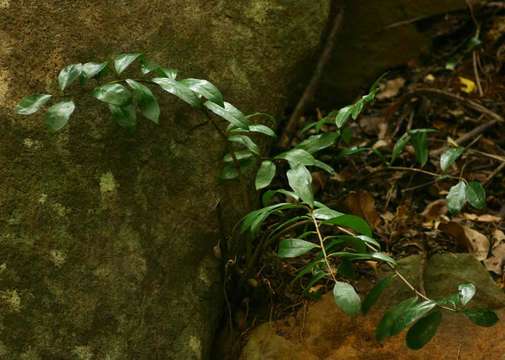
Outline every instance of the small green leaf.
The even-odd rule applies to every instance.
[[[269,160],[264,160],[261,164],[256,176],[255,183],[256,190],[260,190],[269,186],[275,175],[276,171],[276,166],[273,162]]]
[[[356,120],[363,110],[365,104],[363,100],[361,100],[357,102],[352,106],[352,119],[355,120]]]
[[[134,92],[134,96],[137,102],[137,104],[143,116],[157,124],[159,123],[160,109],[159,105],[157,100],[151,91],[148,87],[134,80],[128,79],[127,78],[126,82]]]
[[[486,205],[486,193],[484,188],[479,181],[471,181],[466,187],[466,198],[469,203],[475,208],[480,209],[484,208]]]
[[[204,103],[205,107],[215,114],[227,121],[232,125],[237,127],[243,130],[248,130],[249,125],[247,120],[242,112],[241,112],[230,104],[226,102],[224,108],[215,103],[210,101]]]
[[[184,101],[193,107],[197,108],[201,106],[201,101],[197,95],[188,87],[180,82],[169,78],[155,78],[151,80],[160,86],[163,90],[172,94]]]
[[[168,79],[176,80],[178,74],[178,70],[171,68],[165,68],[161,67],[157,69],[156,68],[156,72],[160,74],[163,77],[170,78]]]
[[[471,300],[474,296],[476,292],[476,287],[472,283],[469,283],[465,284],[461,284],[458,286],[459,298],[460,302],[463,306],[470,302]]]
[[[457,213],[462,209],[465,204],[467,199],[466,196],[466,186],[465,182],[461,181],[458,184],[451,187],[447,196],[448,208],[451,213]]]
[[[250,125],[249,127],[249,131],[259,133],[275,138],[276,136],[275,132],[270,128],[264,125],[258,124],[256,125]]]
[[[330,133],[325,133],[317,135],[313,135],[306,139],[296,146],[296,148],[304,150],[311,154],[313,154],[321,150],[325,149],[334,145],[338,137],[338,133],[334,132],[328,132]]]
[[[461,301],[460,294],[458,293],[456,294],[452,294],[441,299],[436,301],[438,305],[449,306],[455,309],[460,305],[461,305]]]
[[[124,71],[137,59],[143,54],[140,53],[132,53],[128,54],[122,54],[116,57],[114,61],[114,67],[116,71],[117,74],[121,74]]]
[[[314,205],[314,201],[312,189],[312,177],[310,172],[305,166],[301,165],[297,165],[297,166],[287,171],[287,175],[288,181],[290,186],[297,195],[307,204],[311,207],[315,206]]]
[[[48,94],[40,94],[38,95],[34,95],[28,96],[24,98],[20,101],[16,107],[16,113],[22,115],[30,115],[35,113],[50,100],[52,96]]]
[[[348,283],[337,281],[334,286],[333,290],[334,300],[338,307],[348,315],[353,316],[358,315],[361,310],[361,301],[359,296],[355,290],[353,286]]]
[[[240,144],[244,146],[255,155],[259,155],[260,153],[259,147],[257,145],[251,138],[245,135],[233,135],[228,137],[229,142],[234,142]]]
[[[299,208],[300,206],[296,204],[285,203],[281,203],[268,206],[258,210],[253,211],[246,215],[242,220],[240,230],[242,234],[248,231],[255,236],[260,229],[264,221],[271,215],[276,212],[288,209]]]
[[[108,64],[107,62],[103,63],[97,63],[89,62],[91,63],[86,63],[82,65],[82,75],[87,79],[91,79],[98,75],[106,68]]]
[[[411,133],[411,142],[415,150],[416,159],[419,164],[423,167],[427,162],[429,157],[427,139],[427,132],[419,132],[417,133]]]
[[[310,251],[315,248],[319,248],[319,246],[313,243],[306,241],[298,239],[287,239],[281,241],[279,245],[278,256],[282,258],[291,258],[300,256]]]
[[[442,320],[442,316],[441,312],[437,310],[424,317],[419,320],[411,327],[407,333],[406,337],[406,341],[407,345],[410,349],[416,350],[420,349],[426,345],[435,335]]]
[[[185,79],[180,82],[185,85],[193,91],[208,100],[217,104],[222,107],[224,107],[224,99],[222,94],[217,87],[213,85],[213,84],[206,80],[198,79],[194,79],[188,78],[190,79]]]
[[[336,125],[339,129],[347,122],[353,111],[353,107],[354,106],[350,105],[339,110],[335,118],[335,123]]]
[[[393,277],[391,276],[387,276],[382,279],[373,287],[365,298],[363,302],[362,309],[363,314],[367,314],[371,307],[376,303],[380,296],[387,287],[392,283]]]
[[[82,64],[78,63],[80,64],[72,64],[67,66],[61,70],[58,76],[58,81],[60,89],[61,90],[63,91],[77,79],[78,79],[81,74],[82,68]]]
[[[396,261],[391,257],[381,252],[375,252],[377,253],[372,253],[370,256],[371,259],[380,261],[391,264],[391,265],[396,266]]]
[[[45,122],[48,127],[51,131],[55,132],[63,128],[68,122],[75,109],[75,105],[73,101],[66,101],[64,102],[60,102],[50,107],[46,113]]]
[[[418,301],[417,297],[413,297],[403,301],[387,310],[384,314],[381,320],[376,329],[376,339],[381,342],[385,340],[387,337],[395,335],[392,332],[392,328],[394,324],[397,320],[400,315],[407,309],[415,305]]]
[[[490,327],[494,325],[498,322],[499,318],[494,311],[487,309],[464,309],[463,312],[465,316],[477,325],[484,327]]]
[[[354,215],[349,215],[347,214],[325,221],[325,223],[330,224],[342,226],[350,228],[363,235],[370,237],[372,237],[372,231],[368,223],[362,218]]]
[[[409,142],[411,139],[411,137],[409,133],[404,133],[400,138],[395,144],[393,150],[391,159],[391,163],[393,163],[400,155],[403,151],[405,147]]]
[[[275,159],[280,159],[287,160],[291,168],[293,168],[299,165],[310,166],[315,166],[320,168],[332,174],[335,171],[330,166],[316,159],[308,152],[302,149],[295,148],[288,151],[280,154],[275,157]]]
[[[334,210],[327,207],[324,207],[314,210],[313,214],[316,219],[321,220],[327,220],[344,215],[344,214]]]
[[[454,164],[457,159],[463,154],[464,150],[464,148],[458,147],[457,148],[453,148],[449,149],[446,151],[441,155],[440,164],[441,169],[443,172],[447,171],[452,164]]]
[[[242,151],[236,151],[233,153],[235,157],[236,160],[240,161],[246,159],[248,159],[254,156],[255,155],[248,150],[244,150]],[[229,153],[224,156],[223,161],[229,163],[234,162],[233,156]]]
[[[93,96],[99,100],[106,103],[118,106],[122,106],[126,104],[130,101],[131,97],[131,93],[127,88],[120,84],[116,83],[109,83],[94,89]]]
[[[140,63],[141,61],[141,71],[143,75],[146,75],[150,73],[159,69],[160,67],[158,64],[150,60],[146,59],[143,57],[142,57]]]
[[[391,328],[391,332],[392,336],[397,334],[410,325],[426,315],[436,306],[436,302],[429,300],[427,300],[408,307],[398,314],[397,318],[394,322]]]
[[[113,118],[120,126],[128,128],[134,128],[136,125],[136,113],[135,108],[132,104],[120,107],[120,106],[109,104],[109,109],[111,112]]]

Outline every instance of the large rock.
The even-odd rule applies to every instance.
[[[222,305],[222,293],[219,264],[212,254],[212,249],[226,230],[245,210],[241,195],[225,193],[216,179],[225,145],[211,126],[196,126],[205,120],[178,100],[163,100],[161,125],[142,121],[134,134],[124,131],[112,122],[104,107],[85,99],[78,101],[78,111],[67,128],[56,135],[48,134],[39,116],[21,118],[12,112],[16,102],[25,95],[46,91],[57,94],[55,76],[65,64],[102,59],[124,51],[142,51],[160,63],[180,69],[182,76],[210,78],[224,93],[228,100],[246,112],[261,111],[279,114],[285,107],[295,69],[315,54],[328,14],[329,0],[274,1],[160,0],[83,1],[61,0],[0,0],[0,228],[0,359],[199,359],[207,357]]]

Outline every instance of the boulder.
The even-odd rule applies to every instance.
[[[217,180],[226,144],[200,114],[166,94],[156,93],[163,99],[160,126],[141,120],[135,132],[125,131],[112,121],[105,107],[83,95],[76,85],[70,92],[77,102],[77,110],[68,127],[56,134],[48,134],[41,116],[17,117],[12,109],[23,96],[46,91],[58,95],[56,76],[63,66],[77,62],[100,61],[122,52],[142,51],[156,62],[179,69],[181,77],[208,78],[222,90],[227,100],[246,112],[263,111],[277,115],[283,112],[292,89],[290,82],[300,64],[314,58],[329,11],[329,0],[274,1],[140,0],[98,1],[44,0],[0,0],[0,173],[0,359],[206,359],[210,352],[212,337],[222,311],[221,267],[212,250],[246,209],[236,182],[226,188]]]

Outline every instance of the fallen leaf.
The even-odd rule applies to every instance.
[[[469,79],[463,77],[459,77],[461,84],[462,85],[460,89],[464,92],[468,94],[469,94],[475,91],[476,90],[476,86],[475,82]]]
[[[502,275],[503,273],[505,262],[505,235],[502,231],[497,229],[493,233],[493,237],[494,241],[493,246],[491,250],[491,256],[487,259],[484,260],[484,265],[486,266],[487,270],[493,272],[498,275]]]
[[[406,81],[404,78],[399,77],[399,78],[394,79],[390,80],[387,81],[384,87],[376,97],[379,100],[383,100],[392,98],[398,95],[398,94],[401,89],[405,85]]]
[[[451,221],[452,222],[440,224],[438,228],[443,232],[455,239],[458,244],[464,246],[477,260],[481,261],[486,260],[490,246],[489,239],[481,233],[467,226]]]
[[[375,207],[375,201],[372,195],[367,191],[360,191],[358,192],[352,192],[345,198],[344,202],[349,211],[355,215],[363,217],[374,229],[380,223],[380,218]]]
[[[479,222],[490,223],[497,222],[501,222],[503,219],[501,217],[489,214],[480,215],[468,213],[464,213],[463,215],[466,220],[469,220]]]
[[[447,202],[445,199],[439,199],[428,204],[424,210],[421,215],[427,220],[429,221],[438,219],[441,215],[446,215],[448,211]]]

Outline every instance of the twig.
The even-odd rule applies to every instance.
[[[324,244],[324,240],[321,234],[318,222],[313,213],[311,213],[311,215],[316,231],[320,244],[324,259],[324,260],[332,278],[335,283],[337,282],[336,276],[335,275],[333,269],[330,264],[328,258]]]
[[[502,162],[487,178],[484,182],[483,185],[486,186],[490,183],[493,178],[503,170],[505,169],[505,162]]]
[[[328,64],[332,54],[335,43],[336,36],[340,29],[342,24],[344,11],[342,8],[337,8],[337,12],[336,17],[333,21],[333,25],[329,34],[321,56],[311,79],[302,96],[296,106],[285,128],[280,140],[279,145],[282,149],[288,147],[291,140],[298,129],[298,122],[300,117],[301,117],[307,106],[314,96],[323,75],[325,67]]]
[[[473,60],[473,64],[474,74],[477,86],[477,88],[479,92],[479,96],[483,98],[484,94],[482,87],[479,73],[477,63],[477,52],[475,51],[473,51],[473,56],[472,54]]]

